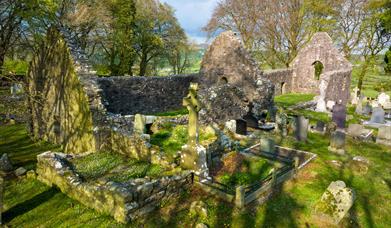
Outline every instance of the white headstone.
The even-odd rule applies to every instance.
[[[317,104],[316,111],[319,112],[327,112],[325,100],[327,87],[328,85],[327,81],[323,80],[320,83],[319,90],[320,88],[320,94],[317,98]]]
[[[379,93],[378,99],[378,103],[382,106],[384,107],[386,104],[390,102],[390,96],[383,92],[380,95]]]
[[[361,91],[357,88],[359,87],[355,87],[353,90],[351,103],[354,105],[357,105],[360,99],[359,100],[358,92]]]
[[[332,110],[333,110],[333,108],[336,103],[337,102],[333,101],[329,100],[331,101],[327,101],[327,109]]]

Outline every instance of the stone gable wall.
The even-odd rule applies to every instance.
[[[305,47],[301,49],[296,57],[291,64],[291,68],[293,69],[292,82],[292,87],[291,92],[300,93],[308,93],[319,94],[319,87],[320,81],[315,78],[314,62],[319,61],[323,64],[324,68],[322,73],[326,73],[332,71],[345,70],[343,71],[352,70],[352,65],[339,51],[334,45],[332,40],[328,34],[324,32],[320,32],[315,34],[309,43]],[[339,74],[335,76],[341,75]]]

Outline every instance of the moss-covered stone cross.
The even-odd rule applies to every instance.
[[[195,148],[198,143],[198,114],[201,109],[201,104],[198,99],[197,97],[198,85],[197,83],[191,83],[189,89],[189,93],[183,100],[183,106],[184,106],[188,109],[189,113],[188,137],[188,145],[193,148]]]

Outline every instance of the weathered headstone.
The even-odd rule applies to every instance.
[[[391,126],[384,126],[379,129],[378,135],[376,141],[376,143],[382,144],[384,145],[391,146]]]
[[[134,125],[134,133],[141,135],[146,133],[146,120],[145,116],[144,116],[140,114],[136,114],[135,116]]]
[[[198,87],[198,83],[190,83],[189,94],[183,100],[183,105],[188,109],[189,113],[188,136],[188,141],[186,145],[182,147],[181,158],[181,165],[183,168],[193,170],[207,176],[208,174],[207,160],[206,149],[199,144],[199,133],[198,114],[201,109],[201,104],[198,99],[197,95]]]
[[[236,133],[242,135],[247,135],[247,123],[246,121],[242,119],[238,119],[237,121],[236,119]]]
[[[380,107],[377,107],[373,109],[372,114],[370,121],[370,123],[380,124],[384,124],[385,122],[385,114],[384,110]]]
[[[333,106],[332,114],[332,118],[333,122],[335,122],[338,128],[345,128],[346,116],[346,106],[345,106],[341,104],[337,104]]]
[[[316,109],[317,112],[326,112],[327,110],[325,99],[326,95],[327,85],[328,87],[328,82],[326,80],[322,80],[320,83],[319,89],[320,91],[320,95],[318,97]]]
[[[378,102],[381,106],[385,107],[383,106],[390,102],[390,96],[383,92],[379,94],[378,98]]]
[[[359,91],[360,91],[358,87],[355,87],[353,90],[352,96],[351,97],[351,101],[352,105],[356,105],[358,104],[360,100],[358,95]]]
[[[12,97],[14,97],[23,93],[23,88],[22,84],[18,83],[13,83],[10,89],[10,90]]]
[[[0,161],[0,171],[7,172],[9,172],[13,170],[13,167],[11,162],[9,158],[7,153],[5,153],[1,156]]]
[[[364,129],[364,126],[359,124],[350,124],[348,127],[348,131],[347,129],[348,135],[349,135],[353,137],[360,137]]]
[[[279,110],[276,116],[276,123],[277,127],[276,128],[277,132],[280,132],[283,137],[287,136],[288,132],[287,130],[288,118],[287,114],[281,110]]]
[[[230,131],[234,133],[235,133],[238,131],[236,130],[237,128],[236,120],[229,120],[231,121],[227,121],[225,124],[225,128]]]
[[[308,129],[309,123],[309,119],[307,119],[303,116],[297,116],[295,119],[295,136],[298,141],[306,141],[307,139]]]
[[[336,103],[337,102],[329,100],[328,102],[327,100],[327,109],[329,110],[333,110],[333,108]]]
[[[265,138],[261,138],[260,143],[260,150],[261,152],[274,153],[275,151],[275,145],[276,145],[274,140],[273,139]]]
[[[324,132],[325,130],[325,126],[326,126],[324,122],[322,121],[317,121],[315,128],[316,131],[320,132]]]
[[[331,133],[330,138],[330,145],[328,148],[329,151],[339,154],[345,154],[345,142],[346,136],[344,132],[339,130],[334,131],[336,132]]]
[[[322,196],[320,202],[316,206],[317,211],[329,217],[337,225],[345,216],[353,205],[355,199],[355,195],[352,189],[347,187],[343,181],[335,181],[330,184],[327,189]]]
[[[252,103],[250,103],[249,106],[249,111],[243,118],[243,120],[245,120],[247,124],[247,128],[248,127],[256,129],[259,127],[258,124],[258,120],[254,117],[253,112],[253,107],[254,107]]]

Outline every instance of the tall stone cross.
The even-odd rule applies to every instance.
[[[196,83],[191,83],[190,86],[189,90],[189,94],[183,99],[183,106],[184,106],[188,109],[189,113],[188,137],[188,145],[192,148],[196,148],[198,141],[199,136],[198,131],[198,114],[201,109],[201,104],[198,99],[197,94],[198,88],[198,84]]]

